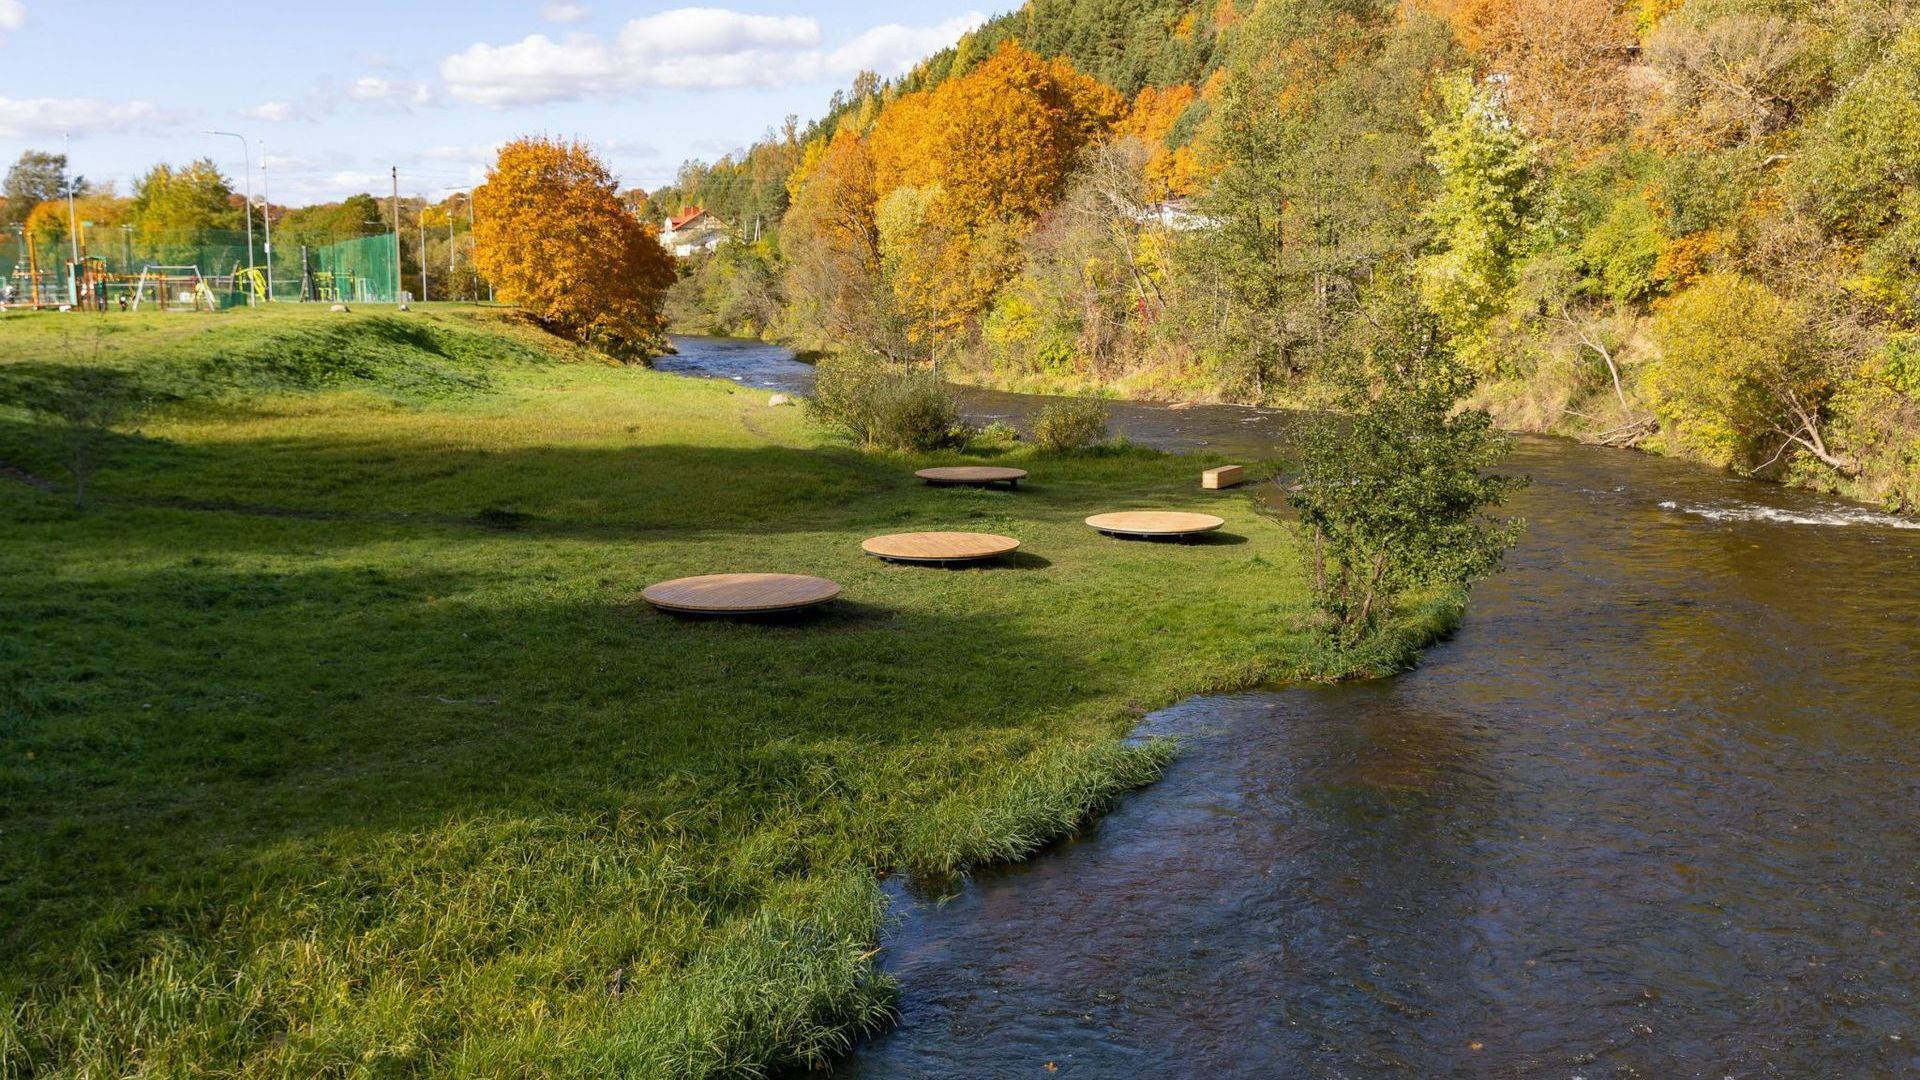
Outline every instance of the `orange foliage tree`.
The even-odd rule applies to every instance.
[[[1117,126],[1117,134],[1137,136],[1149,149],[1150,154],[1145,167],[1145,175],[1153,194],[1159,196],[1184,196],[1193,194],[1202,184],[1191,146],[1168,147],[1167,139],[1174,126],[1198,97],[1195,87],[1186,84],[1163,89],[1149,86],[1141,90],[1128,113]]]
[[[1638,38],[1630,19],[1618,10],[1613,0],[1423,0],[1417,5],[1445,18],[1460,42],[1475,52],[1487,73],[1504,76],[1508,84],[1506,104],[1532,134],[1551,145],[1582,153],[1624,133],[1629,116],[1622,104],[1630,98],[1626,84],[1628,65]]]
[[[1118,94],[1060,60],[1046,61],[1008,41],[991,57],[963,77],[948,80],[933,90],[901,96],[882,113],[872,135],[877,187],[882,197],[899,187],[940,188],[949,220],[969,227],[1000,219],[1031,219],[1050,207],[1059,197],[1080,148],[1110,130],[1125,108]]]
[[[474,191],[476,267],[504,299],[529,311],[548,328],[624,356],[657,351],[664,343],[663,295],[676,279],[674,263],[653,232],[622,205],[613,175],[584,144],[541,138],[518,138],[503,147],[484,184]]]
[[[792,202],[780,237],[794,328],[816,344],[859,343],[890,356],[900,356],[901,348],[880,277],[881,261],[873,164],[865,139],[844,127],[832,138],[809,145],[801,168],[790,179]]]
[[[934,349],[958,333],[1018,265],[1014,238],[1059,199],[1081,149],[1109,132],[1125,109],[1118,94],[1061,60],[1047,61],[1009,41],[973,70],[934,89],[903,95],[881,112],[870,140],[876,193],[894,212],[882,215],[880,241],[896,299],[910,316],[909,338]]]

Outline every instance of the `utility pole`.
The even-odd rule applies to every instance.
[[[448,279],[449,289],[453,288],[453,284],[456,278],[457,271],[456,260],[457,248],[455,232],[455,217],[450,206],[448,210],[449,232],[449,275]]]
[[[406,306],[402,297],[401,282],[401,251],[397,172],[397,165],[392,170],[392,199],[391,206],[395,261],[394,272],[394,288],[396,304],[404,310]]]
[[[424,212],[426,208],[425,199],[422,195],[421,200],[422,204],[420,212],[417,217],[417,223],[419,234],[419,249],[420,275],[422,288],[421,299],[424,304],[429,298],[426,238],[424,222]]]
[[[241,142],[243,147],[243,160],[245,171],[245,184],[246,212],[245,217],[247,248],[247,259],[249,274],[249,288],[248,293],[250,307],[252,303],[251,279],[255,270],[252,215],[253,201],[251,189],[251,175],[250,144],[244,136],[230,132],[207,130],[204,134],[235,138]]]
[[[266,143],[262,141],[263,157],[261,170],[263,187],[262,194],[262,216],[265,229],[266,279],[267,299],[270,303],[274,299],[273,280],[273,250],[271,236],[271,202],[268,184],[268,158],[266,152]]]

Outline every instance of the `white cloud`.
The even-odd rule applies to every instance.
[[[920,60],[954,43],[964,34],[984,24],[986,16],[979,12],[969,12],[932,27],[913,27],[895,23],[874,27],[829,53],[827,66],[837,74],[850,74],[865,70],[888,76],[903,74]]]
[[[18,30],[26,21],[26,9],[22,0],[0,0],[0,31],[9,31]]]
[[[497,158],[498,152],[503,143],[497,141],[462,145],[441,145],[429,147],[420,152],[420,157],[426,160],[465,163],[476,161],[492,161]]]
[[[111,101],[87,98],[56,98],[15,99],[0,97],[0,137],[39,137],[65,133],[80,134],[142,130],[173,122],[174,116],[145,101]]]
[[[621,48],[637,55],[665,56],[676,55],[720,56],[762,49],[808,48],[820,42],[819,24],[810,17],[750,15],[717,8],[682,8],[630,21],[620,31]]]
[[[298,114],[294,106],[287,102],[279,101],[269,101],[244,110],[239,113],[244,117],[270,123],[282,123],[295,118]]]
[[[831,51],[822,51],[818,21],[808,17],[755,15],[714,8],[683,8],[629,21],[612,42],[590,35],[570,35],[561,41],[539,33],[507,45],[476,44],[443,60],[440,73],[450,96],[466,102],[491,106],[520,105],[627,93],[639,88],[700,89],[782,85],[871,69],[893,75],[985,20],[974,13],[927,28],[891,24],[874,28]]]
[[[403,78],[390,78],[382,75],[368,74],[356,79],[346,87],[345,96],[352,101],[375,108],[393,111],[405,111],[433,103],[432,92],[425,84]]]
[[[450,94],[459,100],[482,105],[504,105],[561,100],[578,97],[614,82],[619,68],[613,53],[598,42],[582,40],[563,45],[537,33],[513,45],[495,47],[478,43],[442,62],[440,71]]]
[[[587,5],[567,0],[550,0],[543,6],[542,17],[548,21],[559,23],[572,23],[582,21],[590,16],[591,10]]]

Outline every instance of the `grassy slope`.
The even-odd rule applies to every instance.
[[[1030,461],[1036,482],[1017,494],[927,489],[910,481],[911,460],[872,458],[820,442],[797,414],[727,386],[598,364],[493,315],[446,308],[409,317],[295,311],[109,318],[98,361],[173,401],[95,482],[102,506],[77,516],[61,498],[0,477],[0,851],[0,1041],[0,1074],[97,1075],[709,1075],[819,1058],[882,1013],[890,991],[867,954],[884,917],[875,875],[895,867],[929,875],[1029,852],[1158,770],[1165,747],[1126,748],[1117,739],[1142,711],[1184,696],[1326,663],[1293,627],[1304,596],[1286,538],[1242,497],[1195,490],[1195,462],[1139,453]],[[664,577],[737,568],[822,573],[845,584],[845,599],[823,617],[786,625],[678,622],[636,602],[638,587]],[[1026,552],[1004,568],[952,571],[892,567],[861,556],[858,539],[877,532],[942,526],[1011,532]],[[1170,548],[1105,540],[1078,524],[1086,512],[1139,504],[1202,507],[1227,517],[1230,542]],[[27,397],[94,345],[63,354],[58,337],[94,317],[0,316],[0,396]],[[56,477],[47,430],[0,406],[0,460]]]

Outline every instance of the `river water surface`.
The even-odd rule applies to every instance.
[[[903,985],[901,1024],[863,1043],[834,1075],[853,1078],[994,1077],[1920,1077],[1920,527],[1852,504],[1734,478],[1688,464],[1557,440],[1524,438],[1510,464],[1535,480],[1514,507],[1530,525],[1503,575],[1478,587],[1462,627],[1409,674],[1374,683],[1195,698],[1147,718],[1142,733],[1179,735],[1184,751],[1163,777],[1072,841],[1021,865],[978,874],[947,899],[899,895],[900,925],[884,942],[883,964]],[[1240,408],[1119,405],[1113,428],[1142,443],[1275,456],[1286,414]],[[809,370],[775,346],[685,338],[659,366],[779,390],[804,390]],[[970,415],[1019,418],[1039,399],[967,390]]]

